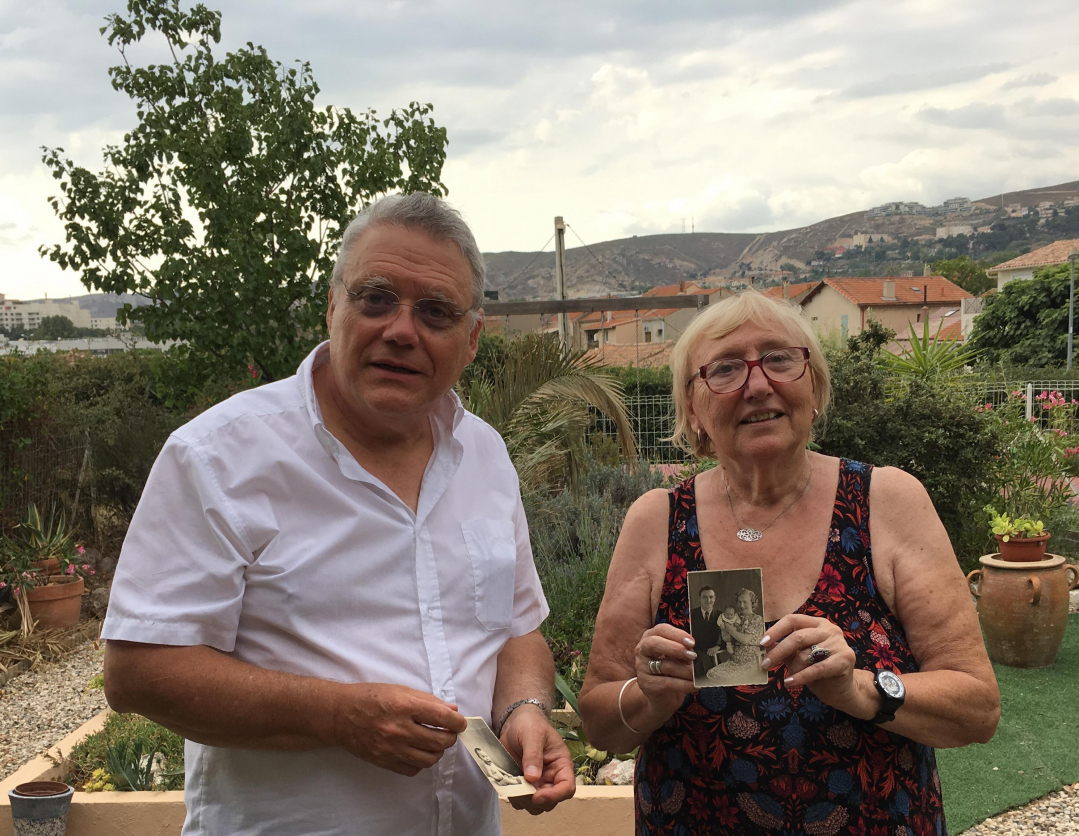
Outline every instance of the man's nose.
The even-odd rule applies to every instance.
[[[382,335],[384,340],[413,346],[418,340],[418,333],[412,307],[404,304],[399,304],[389,316],[387,321],[383,328]]]

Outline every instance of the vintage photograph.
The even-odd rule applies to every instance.
[[[501,797],[512,797],[534,794],[535,788],[524,779],[522,769],[500,742],[485,720],[479,717],[468,717],[466,730],[459,735],[459,740]]]
[[[767,684],[768,674],[759,667],[764,654],[758,642],[764,633],[762,572],[759,568],[748,569],[692,571],[688,573],[687,583],[690,613],[690,631],[694,638],[697,657],[694,663],[694,684],[699,688],[725,686]]]

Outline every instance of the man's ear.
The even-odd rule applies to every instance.
[[[478,351],[478,338],[483,328],[485,322],[483,309],[482,308],[475,311],[476,320],[472,327],[469,337],[469,352],[468,363],[471,363],[475,358]]]

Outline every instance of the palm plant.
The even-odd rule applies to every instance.
[[[504,438],[510,456],[518,472],[523,492],[555,486],[567,481],[575,485],[581,473],[587,448],[586,438],[592,419],[590,408],[603,412],[614,424],[623,455],[632,462],[636,456],[636,442],[625,407],[622,385],[596,361],[584,359],[583,353],[564,348],[558,340],[542,335],[526,335],[506,343],[497,369],[477,369],[462,382],[460,394],[465,407],[494,427]]]
[[[943,322],[934,335],[930,337],[928,317],[925,319],[921,337],[917,336],[914,325],[908,321],[910,328],[910,347],[898,354],[885,350],[879,355],[878,362],[883,368],[904,377],[926,379],[959,371],[978,357],[982,351],[961,343],[954,337],[941,338],[940,334]]]

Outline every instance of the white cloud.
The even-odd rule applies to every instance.
[[[1079,86],[1079,53],[1044,48],[1079,25],[1079,7],[1067,0],[1029,0],[1023,4],[925,0],[796,2],[660,5],[557,1],[543,8],[484,0],[365,3],[213,0],[223,11],[223,47],[259,42],[278,60],[309,59],[322,89],[321,102],[385,111],[413,100],[430,101],[450,137],[444,180],[486,250],[537,250],[551,234],[553,216],[561,214],[588,243],[637,233],[679,231],[683,216],[699,230],[752,232],[788,228],[893,200],[938,201],[1073,180],[1079,163],[1076,90]],[[110,87],[104,68],[117,59],[96,31],[104,14],[124,6],[114,0],[47,0],[0,9],[0,226],[0,274],[0,292],[26,296],[82,290],[74,278],[36,256],[37,246],[61,240],[63,230],[44,201],[56,186],[41,166],[39,145],[63,145],[80,164],[99,167],[101,146],[135,124],[130,104]]]

